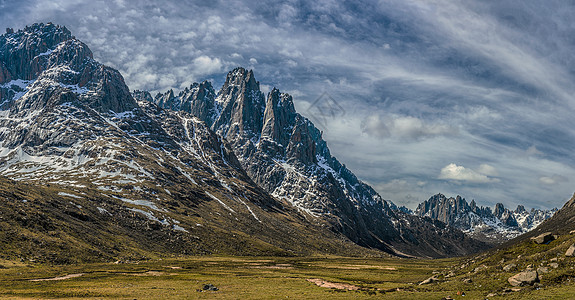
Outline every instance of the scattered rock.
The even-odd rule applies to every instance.
[[[575,230],[573,230],[568,233],[570,234],[575,234]]]
[[[445,296],[447,297],[442,298],[442,300],[455,300],[451,297],[449,296]]]
[[[517,265],[513,263],[511,263],[503,267],[503,270],[507,272],[511,271],[515,269]]]
[[[497,293],[491,293],[486,296],[487,297],[493,297],[497,296]]]
[[[546,244],[550,242],[555,239],[554,235],[550,232],[546,232],[536,237],[532,237],[531,240],[538,244]]]
[[[203,290],[206,291],[218,291],[219,289],[212,284],[206,284],[203,286]]]
[[[537,269],[537,273],[540,274],[550,273],[549,272],[549,268],[547,267],[540,267]]]
[[[549,260],[551,262],[555,262],[559,259],[556,257]]]
[[[456,275],[455,272],[451,271],[446,275],[445,276],[446,278],[453,277]]]
[[[537,289],[542,287],[542,285],[538,282],[537,282],[533,284],[533,287]]]
[[[555,269],[557,269],[559,266],[559,264],[557,263],[550,263],[549,266]]]
[[[570,256],[568,257],[574,256],[575,250],[575,244],[571,245],[568,249],[565,254],[565,256]]]
[[[463,279],[463,282],[469,284],[473,282],[471,278],[467,278]]]
[[[475,273],[480,272],[480,271],[488,269],[488,266],[484,265],[479,265],[481,266],[476,267],[474,270]]]
[[[513,276],[509,278],[508,277],[508,282],[513,286],[533,285],[534,283],[539,281],[538,275],[536,271],[528,270],[527,270]]]

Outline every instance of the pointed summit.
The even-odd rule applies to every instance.
[[[291,131],[296,115],[292,97],[288,94],[282,94],[278,89],[275,88],[269,93],[264,114],[262,134],[262,139],[269,139],[285,147],[288,144]]]
[[[221,108],[221,112],[212,127],[216,132],[227,138],[235,146],[241,147],[245,145],[252,148],[243,141],[259,138],[263,123],[263,116],[265,105],[264,94],[260,91],[259,82],[256,81],[252,70],[248,71],[243,68],[236,68],[227,74],[226,82],[219,92],[215,101]]]

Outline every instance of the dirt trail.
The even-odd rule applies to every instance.
[[[84,275],[84,273],[79,273],[77,274],[71,274],[59,277],[48,278],[42,279],[32,279],[28,281],[30,281],[34,282],[47,281],[51,281],[64,280],[79,277]]]

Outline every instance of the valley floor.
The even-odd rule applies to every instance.
[[[467,268],[462,270],[461,265],[473,266],[469,258],[430,260],[386,258],[308,257],[226,257],[207,256],[132,262],[54,266],[28,264],[0,261],[0,299],[86,298],[107,299],[286,299],[351,299],[374,298],[397,299],[441,299],[450,295],[453,299],[484,299],[491,293],[509,287],[504,275],[492,276],[489,272],[475,273],[471,284],[463,281],[469,274]],[[567,298],[575,293],[575,286],[571,283],[564,283],[539,289],[527,286],[520,291],[507,293],[505,297],[520,299]],[[439,274],[440,282],[424,285],[417,284],[435,274]],[[218,291],[203,290],[213,285]]]

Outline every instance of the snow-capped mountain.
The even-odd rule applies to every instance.
[[[500,243],[513,238],[519,235],[530,231],[534,229],[545,220],[553,216],[558,209],[546,210],[532,209],[528,212],[521,204],[513,211],[506,208],[501,203],[497,203],[493,211],[488,207],[477,206],[473,199],[468,205],[466,200],[460,196],[447,198],[444,194],[438,194],[433,196],[419,205],[414,213],[415,214],[422,217],[427,217],[438,220],[462,230],[469,235],[479,239],[495,243]]]
[[[195,83],[176,95],[172,90],[152,97],[149,93],[137,91],[133,94],[138,99],[150,101],[161,107],[185,111],[199,117],[215,132],[229,142],[242,166],[253,180],[270,194],[291,204],[313,220],[327,221],[332,229],[343,234],[360,245],[384,250],[392,253],[425,256],[437,256],[450,251],[461,253],[483,247],[471,241],[463,240],[457,231],[451,231],[438,223],[418,218],[397,209],[393,203],[386,201],[368,185],[362,182],[332,155],[320,131],[306,118],[295,111],[292,97],[274,88],[267,96],[262,93],[252,71],[241,68],[237,68],[228,73],[223,87],[216,93],[209,82]],[[454,244],[452,247],[445,247],[446,244]],[[460,242],[452,243],[453,238]]]
[[[11,225],[19,232],[32,232],[36,240],[51,239],[48,233],[61,230],[70,235],[62,247],[85,245],[86,249],[96,249],[104,258],[127,253],[132,256],[145,250],[173,253],[234,253],[273,254],[323,251],[336,252],[345,247],[338,236],[307,223],[294,211],[267,194],[248,177],[227,142],[213,132],[201,121],[188,113],[165,110],[149,102],[138,102],[133,98],[120,73],[95,61],[87,46],[74,38],[66,28],[50,24],[35,24],[29,27],[0,36],[0,91],[1,95],[0,126],[0,175],[28,184],[30,189],[50,189],[42,196],[23,200],[18,210],[25,214],[24,220],[38,214],[46,216],[42,226],[23,221]],[[66,224],[60,224],[60,211],[69,211],[75,217]],[[106,237],[111,235],[121,243],[102,242],[98,236]],[[9,200],[16,196],[2,203],[2,212],[12,211]],[[9,190],[16,190],[20,183],[6,183]]]
[[[308,120],[295,111],[291,97],[275,89],[265,97],[251,71],[239,68],[230,72],[223,87],[216,93],[209,82],[194,84],[177,95],[172,91],[153,97],[146,92],[130,92],[119,72],[94,60],[89,47],[73,37],[67,28],[48,23],[33,25],[17,31],[9,29],[0,39],[0,175],[11,179],[1,184],[5,189],[22,191],[4,199],[17,199],[0,203],[3,212],[26,215],[10,219],[12,229],[32,235],[3,242],[38,240],[41,245],[51,244],[53,234],[66,234],[62,247],[81,247],[89,256],[95,253],[102,258],[153,252],[184,253],[274,254],[307,253],[358,253],[369,251],[355,244],[400,255],[439,257],[467,254],[485,248],[485,244],[469,238],[454,228],[392,209],[372,188],[358,180],[353,173],[331,156],[319,130]],[[44,216],[40,226],[26,218],[39,215]],[[33,247],[18,255],[30,255],[45,248]],[[36,192],[27,194],[26,188]],[[19,245],[9,249],[22,249]]]

